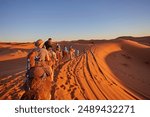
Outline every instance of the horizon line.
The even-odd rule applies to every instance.
[[[51,38],[55,40],[53,40],[54,42],[62,42],[62,41],[79,41],[80,40],[90,41],[90,40],[114,40],[115,39],[127,37],[126,38],[144,38],[144,37],[150,37],[150,35],[145,35],[145,36],[118,36],[114,38],[89,38],[89,39],[87,38],[87,39],[84,39],[84,38],[79,38],[79,39],[66,39],[67,40],[61,39],[61,40],[58,40],[54,38]],[[22,41],[21,39],[20,41],[14,41],[12,40],[12,41],[9,41],[9,40],[6,41],[5,39],[4,41],[0,40],[0,43],[5,43],[6,42],[6,43],[15,43],[16,42],[17,43],[18,42],[18,43],[31,43],[34,42],[34,41]],[[43,39],[45,42],[47,39],[46,40],[45,39]],[[39,38],[40,39],[40,38]],[[36,40],[35,41],[36,41]]]

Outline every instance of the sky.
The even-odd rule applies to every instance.
[[[112,39],[121,36],[146,36],[150,35],[150,0],[0,0],[0,41],[17,41],[21,42],[28,41],[34,41],[40,39],[46,40],[50,37],[57,41],[62,40],[67,40],[90,39]]]

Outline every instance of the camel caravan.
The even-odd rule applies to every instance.
[[[50,38],[45,42],[41,39],[37,40],[34,44],[35,44],[35,48],[29,52],[28,56],[27,57],[27,68],[26,77],[25,81],[24,86],[25,93],[22,95],[21,99],[24,100],[47,100],[51,99],[51,89],[52,85],[54,82],[54,72],[57,67],[64,62],[71,60],[76,56],[79,56],[79,50],[74,51],[76,50],[71,46],[70,45],[69,50],[65,45],[63,50],[62,50],[60,45],[57,43],[55,48],[52,46],[54,45],[51,38]]]

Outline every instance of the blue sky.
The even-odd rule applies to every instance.
[[[37,39],[41,38],[45,40],[50,37],[54,38],[56,40],[93,39],[110,39],[115,38],[119,36],[143,36],[150,35],[150,0],[0,0],[0,41],[33,41]]]

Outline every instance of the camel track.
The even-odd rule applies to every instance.
[[[116,99],[141,99],[139,98],[130,92],[124,87],[115,79],[110,78],[109,76],[105,75],[105,71],[97,61],[97,60],[92,50],[88,50],[88,51],[80,56],[72,60],[67,62],[60,70],[60,71],[55,79],[57,79],[56,82],[56,87],[57,87],[53,95],[54,99],[81,99],[96,100],[103,99],[101,100]]]
[[[82,57],[79,57],[76,62],[70,62],[69,66],[68,66],[68,71],[74,77],[74,80],[79,89],[81,94],[81,93],[84,99],[87,99],[87,96],[85,95],[84,89],[81,83],[81,81],[79,80],[79,78],[78,78],[78,65],[82,59]],[[71,66],[74,66],[74,67],[71,67]],[[75,63],[75,64],[74,64]],[[70,67],[69,66],[70,66]]]

